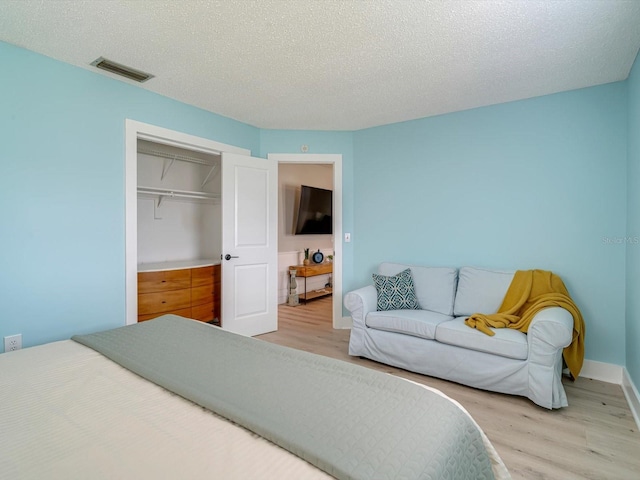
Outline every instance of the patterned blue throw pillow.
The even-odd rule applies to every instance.
[[[410,269],[407,269],[394,276],[386,276],[373,274],[373,279],[377,292],[377,310],[381,311],[405,309],[421,309],[417,299]]]

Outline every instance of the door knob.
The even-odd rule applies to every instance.
[[[240,258],[237,256],[233,256],[229,254],[227,254],[224,256],[225,260],[230,260],[232,258]]]

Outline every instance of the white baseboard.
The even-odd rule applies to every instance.
[[[582,377],[589,378],[615,384],[621,385],[623,376],[623,367],[617,365],[595,361],[588,360],[584,360],[580,375]]]
[[[636,387],[630,377],[625,367],[623,373],[622,388],[636,423],[636,424],[640,430],[640,395]]]

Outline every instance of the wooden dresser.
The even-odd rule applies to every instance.
[[[168,262],[164,264],[148,264],[140,266],[138,274],[138,322],[149,320],[165,314],[174,314],[202,321],[221,325],[220,314],[220,299],[221,287],[219,263],[215,264],[201,265],[206,262]]]

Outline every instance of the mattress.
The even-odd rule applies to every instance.
[[[93,350],[71,340],[67,340],[0,355],[0,369],[3,387],[0,391],[0,479],[151,479],[174,478],[197,479],[326,479],[331,477],[303,460],[253,433],[154,384],[125,369]]]
[[[0,438],[0,478],[131,478],[144,479],[149,478],[300,479],[333,478],[306,461],[256,434],[190,401],[135,374],[91,349],[72,341],[63,341],[0,355],[0,371],[3,387],[0,391],[0,419],[2,431]],[[481,434],[496,478],[509,478],[506,468],[486,437]]]

